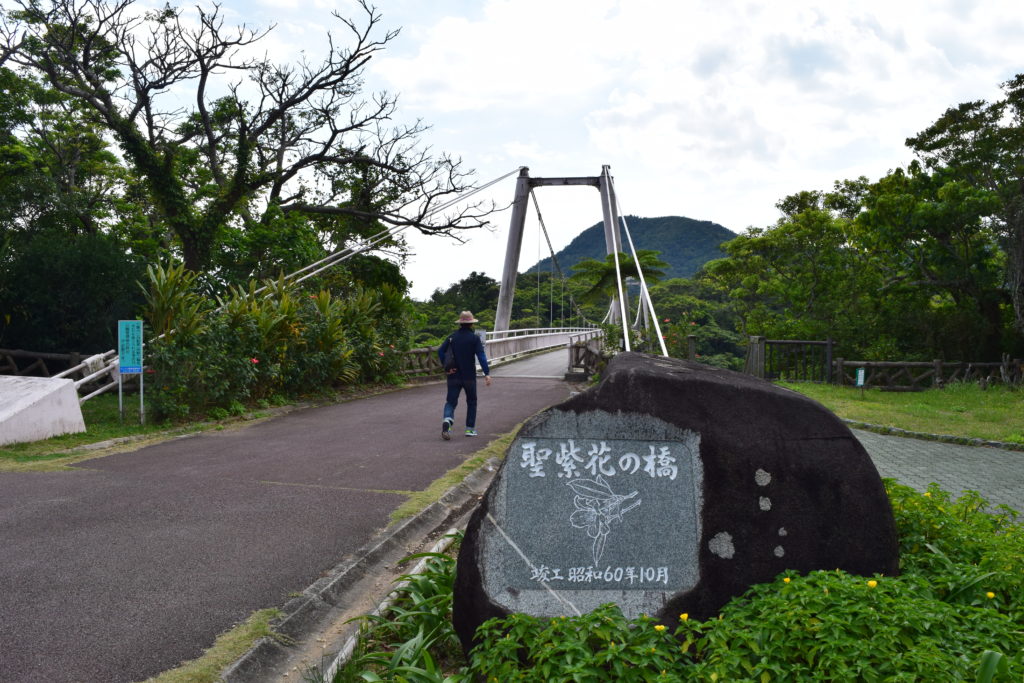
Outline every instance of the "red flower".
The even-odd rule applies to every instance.
[[[259,359],[257,358],[251,358],[250,360],[252,364],[257,364],[259,363]]]
[[[666,318],[662,321],[667,323],[670,322],[670,319],[668,318]]]

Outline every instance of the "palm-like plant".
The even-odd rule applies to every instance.
[[[616,269],[614,256],[610,254],[602,261],[595,259],[583,259],[572,268],[574,272],[570,279],[588,287],[580,297],[581,301],[588,303],[600,303],[617,296]],[[619,271],[624,279],[631,277],[639,280],[641,269],[645,281],[649,284],[660,280],[665,274],[664,270],[669,264],[657,258],[660,252],[652,250],[638,250],[636,262],[629,254],[618,253]]]

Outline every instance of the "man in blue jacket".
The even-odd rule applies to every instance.
[[[447,370],[447,393],[443,416],[442,431],[441,437],[448,441],[451,437],[451,428],[454,422],[454,414],[461,390],[466,392],[466,437],[477,436],[475,425],[477,406],[476,365],[475,361],[479,360],[487,386],[492,385],[483,342],[473,330],[473,324],[478,322],[470,311],[463,311],[460,315],[458,321],[460,328],[450,336],[437,350],[443,367],[446,352],[451,344],[457,368]]]

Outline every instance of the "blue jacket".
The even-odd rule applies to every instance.
[[[455,375],[464,380],[476,379],[476,368],[474,357],[478,360],[485,376],[489,374],[489,368],[483,343],[473,330],[466,328],[460,328],[444,341],[438,350],[438,355],[442,365],[449,343],[453,346],[458,371]]]

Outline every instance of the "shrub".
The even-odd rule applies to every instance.
[[[1024,532],[1013,511],[1001,506],[993,509],[974,491],[957,499],[933,486],[924,494],[889,480],[885,481],[897,522],[903,563],[901,576],[858,577],[841,571],[786,572],[730,601],[717,618],[701,622],[680,614],[674,624],[661,624],[649,618],[627,619],[611,603],[580,617],[541,618],[517,614],[483,623],[477,633],[480,643],[460,670],[457,659],[444,668],[437,663],[449,660],[454,636],[449,623],[442,629],[437,617],[450,611],[452,565],[421,580],[441,582],[434,590],[418,586],[417,594],[432,596],[423,622],[417,616],[416,599],[375,620],[371,639],[362,644],[361,655],[334,680],[507,681],[866,681],[1019,681],[1024,670],[1024,614],[1021,609]]]
[[[983,659],[994,661],[989,649],[1005,655],[997,659],[1014,680],[1024,668],[1024,580],[1019,569],[1024,558],[1024,528],[1015,523],[1016,513],[1002,505],[993,510],[977,492],[967,492],[956,501],[933,485],[925,494],[887,480],[887,486],[899,529],[903,565],[901,577],[859,577],[840,571],[815,571],[803,577],[789,571],[770,583],[755,586],[723,607],[719,618],[700,623],[682,616],[673,631],[646,618],[625,621],[612,604],[583,617],[546,620],[519,615],[484,623],[477,632],[482,644],[474,650],[468,674],[501,680],[573,680],[770,681],[861,681],[974,680]]]
[[[150,267],[147,294],[147,320],[157,335],[150,343],[146,359],[155,373],[151,401],[157,417],[179,418],[220,408],[237,415],[242,404],[266,400],[279,403],[282,396],[297,396],[356,381],[382,381],[394,378],[407,337],[404,294],[386,286],[372,292],[356,289],[343,299],[327,291],[308,293],[296,291],[282,280],[265,282],[261,289],[253,281],[246,287],[231,287],[217,302],[217,307],[196,292],[197,277],[180,267]]]

